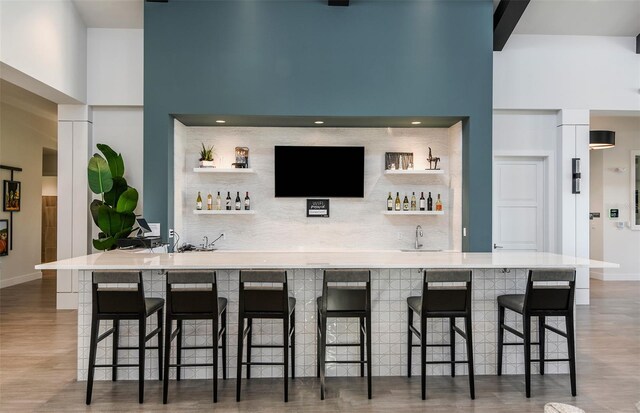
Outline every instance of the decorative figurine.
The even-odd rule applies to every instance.
[[[429,163],[429,170],[438,170],[438,162],[440,161],[440,157],[433,157],[432,154],[431,147],[429,147],[429,150],[427,160]],[[432,165],[433,162],[433,167]]]

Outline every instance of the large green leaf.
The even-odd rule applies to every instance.
[[[114,210],[108,206],[104,205],[98,207],[98,225],[101,230],[108,236],[113,236],[124,228],[122,220],[122,216]]]
[[[121,213],[122,223],[122,225],[124,229],[128,228],[132,228],[135,223],[135,214],[133,213]],[[130,229],[129,234],[131,231]]]
[[[88,180],[90,189],[97,194],[108,192],[113,188],[113,179],[107,163],[100,155],[96,154],[90,159],[88,166]]]
[[[133,188],[129,188],[122,193],[117,202],[116,211],[120,213],[132,213],[135,209],[137,205],[138,199],[138,192]]]
[[[114,248],[115,246],[115,240],[112,236],[107,238],[97,239],[93,239],[93,245],[95,249],[100,250],[109,250]]]
[[[108,192],[104,194],[104,200],[106,204],[110,206],[116,208],[118,200],[122,194],[128,189],[128,185],[125,178],[119,177],[113,177],[113,185],[112,189]]]
[[[98,227],[98,208],[104,204],[101,200],[96,199],[91,202],[90,207],[90,211],[94,222]]]
[[[108,163],[109,168],[111,173],[113,177],[124,177],[124,162],[121,154],[117,154],[112,148],[105,144],[97,144],[98,149],[103,153]]]

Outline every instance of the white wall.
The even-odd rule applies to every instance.
[[[82,102],[86,100],[86,58],[87,54],[86,27],[71,0],[42,1],[26,0],[9,0],[1,2],[0,25],[0,60],[2,64],[2,77],[11,81],[30,91],[59,103]]]
[[[398,249],[414,247],[416,225],[420,224],[424,230],[424,249],[461,249],[459,236],[454,246],[452,213],[460,215],[459,204],[452,199],[452,194],[460,194],[461,188],[451,188],[451,184],[460,185],[460,179],[452,179],[453,175],[460,176],[461,170],[448,173],[453,166],[461,167],[461,159],[451,162],[449,149],[460,158],[461,126],[449,128],[275,128],[197,127],[177,128],[176,141],[183,135],[184,145],[176,145],[175,174],[183,177],[183,185],[177,178],[174,185],[182,203],[176,207],[176,213],[181,213],[182,228],[176,228],[182,240],[198,245],[206,234],[211,240],[223,231],[227,237],[216,245],[223,249],[262,250],[333,249]],[[365,147],[365,198],[330,198],[330,218],[307,218],[305,198],[274,198],[274,145],[352,145]],[[435,203],[438,193],[442,194],[445,216],[384,216],[388,192],[410,196],[415,191],[418,199],[421,191],[431,191]],[[230,190],[234,200],[237,192],[249,191],[255,215],[245,216],[193,215],[198,190],[206,201],[206,193],[220,191],[223,199]],[[229,167],[234,160],[234,147],[247,146],[250,150],[250,164],[257,172],[249,175],[215,174],[199,174],[192,172],[198,161],[198,152],[201,142],[216,145],[216,163]],[[443,175],[401,176],[384,176],[384,153],[388,151],[401,151],[414,152],[415,169],[425,169],[428,146],[432,147],[433,155],[442,158]],[[334,168],[339,174],[340,165],[331,165],[327,159],[327,167]]]
[[[143,62],[144,58],[143,45],[143,29],[103,29],[89,28],[87,36],[87,96],[88,104],[94,106],[141,106],[143,102]]]
[[[494,109],[543,109],[640,110],[640,55],[635,53],[635,37],[558,36],[542,35],[512,35],[503,51],[494,53],[494,70],[493,105]]]
[[[14,173],[14,180],[21,182],[21,211],[13,213],[13,247],[8,256],[0,257],[0,287],[5,287],[39,278],[42,274],[33,267],[41,262],[42,174],[42,163],[43,147],[55,148],[56,140],[57,116],[55,104],[32,94],[2,80],[0,84],[0,160],[0,164],[21,167],[23,171]],[[9,180],[11,176],[9,171],[0,170],[0,180]],[[9,212],[2,212],[0,207],[0,219],[10,219]]]
[[[640,116],[630,117],[591,117],[591,130],[611,130],[616,132],[616,144],[614,148],[597,151],[593,151],[592,159],[597,156],[601,157],[601,162],[597,162],[591,167],[598,166],[603,185],[601,193],[592,195],[592,201],[600,206],[601,217],[600,222],[602,234],[602,260],[620,263],[620,268],[614,269],[605,269],[595,274],[599,278],[606,280],[623,280],[627,279],[640,280],[640,232],[629,229],[630,216],[632,207],[630,173],[632,168],[630,151],[635,150],[640,150]],[[621,216],[617,219],[608,218],[610,208],[618,208]],[[624,223],[624,228],[618,229],[615,224],[619,222]],[[625,170],[617,172],[617,168]]]

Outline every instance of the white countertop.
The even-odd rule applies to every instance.
[[[219,250],[210,252],[164,253],[149,253],[137,251],[121,251],[118,250],[78,257],[37,265],[36,270],[141,270],[196,269],[285,269],[368,268],[402,268],[534,268],[553,267],[576,268],[580,267],[603,268],[618,268],[617,264],[549,253],[531,252],[465,253],[459,252],[408,252],[396,250],[342,251],[242,251]]]

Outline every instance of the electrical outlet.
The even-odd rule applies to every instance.
[[[404,236],[402,232],[398,232],[397,235],[397,240],[403,240]]]
[[[466,227],[463,227],[463,237],[466,237],[467,235]]]
[[[174,231],[173,229],[169,229],[169,232],[168,237],[171,238],[169,239],[174,238]]]

